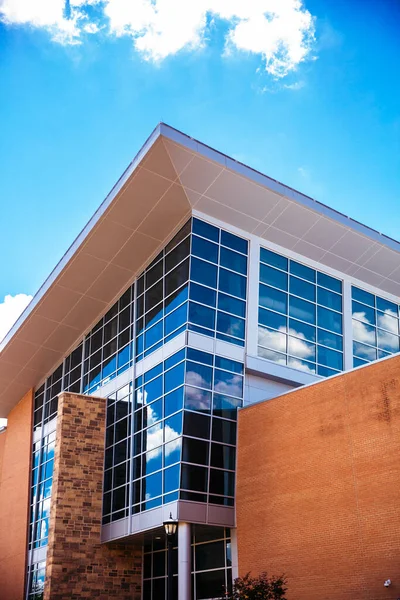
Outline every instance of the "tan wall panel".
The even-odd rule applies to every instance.
[[[239,415],[237,511],[239,566],[241,575],[249,571],[255,574],[265,571],[277,574],[286,573],[289,579],[289,600],[396,600],[400,595],[400,356],[392,358],[242,410]],[[389,578],[394,582],[390,588],[385,588],[382,583]]]
[[[29,391],[8,416],[7,432],[0,435],[0,583],[1,597],[7,600],[23,600],[26,572],[27,537],[29,508],[29,495],[32,421],[32,391]]]

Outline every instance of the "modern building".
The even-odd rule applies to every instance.
[[[54,600],[82,598],[164,600],[166,596],[166,540],[162,523],[171,515],[178,521],[173,581],[176,600],[203,600],[223,597],[239,573],[269,571],[287,573],[292,600],[390,599],[400,597],[400,510],[397,498],[400,480],[400,402],[399,355],[400,244],[385,236],[161,123],[153,133],[0,345],[0,417],[8,417],[8,428],[0,434],[0,596],[5,600]]]

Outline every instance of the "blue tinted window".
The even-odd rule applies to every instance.
[[[353,317],[359,320],[365,321],[370,324],[375,324],[375,309],[365,305],[359,303],[352,300],[352,311]]]
[[[231,336],[238,337],[243,339],[245,334],[245,320],[226,314],[227,313],[218,312],[217,319],[217,331]]]
[[[185,358],[185,350],[183,349],[181,350],[165,360],[164,362],[164,366],[165,370],[166,370],[173,366]]]
[[[156,496],[161,495],[162,491],[162,473],[160,472],[149,476],[143,479],[142,484],[142,499],[146,499],[152,498]]]
[[[337,371],[331,369],[327,367],[320,365],[318,365],[317,370],[317,372],[320,376],[327,377],[337,374]]]
[[[211,262],[218,263],[218,245],[199,237],[193,235],[192,240],[192,254],[199,257]]]
[[[318,303],[326,307],[331,308],[338,311],[342,311],[342,299],[341,295],[339,295],[330,291],[326,290],[322,288],[318,288]]]
[[[187,320],[187,304],[184,304],[165,318],[165,335],[169,335],[173,331],[177,329],[184,324]]]
[[[102,377],[104,378],[108,376],[116,370],[117,366],[117,358],[115,354],[113,357],[109,359],[104,363]]]
[[[180,472],[180,468],[178,464],[174,466],[169,468],[164,471],[164,493],[167,493],[179,488]]]
[[[242,405],[242,401],[225,395],[219,394],[214,394],[213,399],[213,414],[217,416],[226,418],[236,420],[237,416],[237,409]]]
[[[290,260],[290,273],[308,281],[315,283],[316,279],[316,271],[313,269],[297,262]]]
[[[226,231],[222,230],[221,233],[221,244],[244,254],[247,254],[248,248],[248,241],[241,238]]]
[[[376,348],[357,342],[353,342],[353,354],[368,361],[373,361],[377,359],[377,352]]]
[[[287,313],[288,303],[288,297],[286,293],[279,291],[265,285],[260,284],[259,289],[259,302],[263,307],[272,309],[285,314]]]
[[[244,341],[243,339],[231,337],[225,334],[218,332],[216,334],[216,338],[239,346],[244,347]]]
[[[191,361],[186,361],[186,372],[185,383],[205,388],[207,389],[211,389],[212,383],[212,368],[207,366],[195,363]]]
[[[355,357],[353,357],[353,367],[357,367],[362,366],[366,364],[368,364],[369,363],[365,361]]]
[[[189,320],[190,322],[201,326],[210,329],[215,330],[215,309],[206,307],[199,304],[193,302],[189,302]]]
[[[208,305],[212,307],[216,307],[216,293],[215,291],[195,283],[190,283],[190,299]]]
[[[186,285],[179,289],[166,299],[165,304],[165,315],[171,312],[180,305],[188,299],[188,285]]]
[[[201,236],[211,240],[215,242],[219,242],[219,229],[207,223],[196,218],[193,218],[193,222],[192,231],[197,234]]]
[[[290,357],[289,355],[288,360],[288,366],[289,366],[295,369],[303,371],[307,373],[315,373],[316,371],[316,367],[315,363],[310,362],[303,360],[298,357]]]
[[[243,374],[243,372],[244,368],[242,363],[226,358],[218,356],[216,356],[215,359],[215,366],[218,368],[234,372],[239,374]]]
[[[325,308],[318,306],[318,326],[335,332],[336,333],[342,333],[342,315],[334,312]]]
[[[147,404],[160,397],[163,394],[162,376],[157,377],[157,378],[145,385],[144,390],[144,402]]]
[[[317,283],[322,286],[336,292],[341,293],[342,293],[342,282],[339,280],[320,272],[317,272]]]
[[[161,419],[162,417],[162,400],[160,397],[160,399],[148,405],[145,409],[145,412],[147,407],[147,425],[149,426],[155,423]]]
[[[180,461],[181,457],[181,451],[182,439],[180,438],[168,443],[164,447],[164,466],[168,466]]]
[[[294,318],[302,320],[315,325],[316,315],[316,309],[315,305],[311,303],[296,297],[290,296],[289,301],[289,315]]]
[[[377,296],[376,298],[377,308],[382,311],[388,313],[386,314],[392,315],[397,317],[398,315],[398,306],[395,304],[385,299],[381,298]]]
[[[160,322],[151,328],[146,332],[145,333],[145,349],[149,348],[162,339],[163,335],[163,323],[161,320]]]
[[[260,260],[265,263],[283,270],[286,271],[288,270],[288,259],[282,256],[264,248],[260,248]]]
[[[185,363],[183,362],[165,372],[164,377],[165,393],[172,391],[175,388],[181,385],[184,381],[184,377]]]
[[[247,257],[226,248],[222,247],[221,249],[220,264],[225,267],[238,272],[245,275],[247,274]]]
[[[379,348],[391,353],[399,352],[399,339],[398,335],[395,335],[386,331],[377,328],[378,346]]]
[[[119,368],[128,362],[129,362],[130,358],[130,345],[126,346],[126,347],[119,351],[118,356],[118,368]]]
[[[291,335],[303,338],[309,341],[316,341],[316,328],[312,326],[293,319],[289,319],[289,332]]]
[[[341,370],[343,369],[343,357],[342,353],[337,352],[333,350],[319,346],[317,351],[318,357],[318,363],[325,366],[330,367],[334,369]]]
[[[288,287],[288,277],[287,273],[285,273],[269,266],[260,263],[260,281],[264,283],[269,284],[280,289],[287,291]]]
[[[315,302],[316,296],[315,285],[312,284],[297,278],[298,277],[290,276],[290,290],[289,288],[290,293],[301,297],[302,298]]]
[[[164,438],[166,442],[167,442],[178,437],[182,434],[182,412],[180,412],[164,420]]]
[[[343,350],[343,339],[340,335],[336,335],[333,333],[320,329],[318,329],[318,343],[325,345],[338,350]]]
[[[240,300],[229,296],[220,292],[218,296],[218,308],[224,311],[234,314],[238,316],[245,317],[246,309],[246,303]]]
[[[217,267],[211,264],[205,262],[197,258],[192,257],[191,262],[191,279],[196,282],[215,288],[217,284]]]
[[[304,340],[288,336],[288,353],[293,356],[310,361],[316,361],[316,348],[314,344],[304,341]]]
[[[287,331],[286,330],[287,317],[265,309],[259,307],[259,315],[258,319],[260,324],[264,325],[264,326],[283,331]]]
[[[157,449],[147,452],[145,456],[145,473],[149,474],[157,471],[162,468],[162,448],[157,448]]]
[[[370,293],[353,286],[352,289],[352,297],[353,299],[373,307],[375,306],[375,297],[374,295]]]
[[[230,373],[215,368],[214,377],[214,388],[215,392],[229,395],[242,398],[243,393],[243,377],[237,374]]]
[[[211,391],[207,390],[200,389],[196,387],[189,386],[185,386],[185,399],[184,403],[185,409],[201,412],[209,413],[211,410]]]
[[[208,353],[191,348],[187,348],[187,358],[190,360],[202,363],[211,366],[213,365],[213,355]]]
[[[246,278],[240,275],[231,272],[221,268],[219,274],[219,290],[238,297],[244,299],[246,298]]]
[[[163,368],[162,363],[160,363],[145,373],[143,377],[144,381],[144,383],[146,383],[153,379],[162,373]]]
[[[183,407],[183,387],[181,387],[165,395],[164,402],[164,409],[166,417],[182,409]]]

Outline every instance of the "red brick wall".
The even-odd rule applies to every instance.
[[[76,394],[62,393],[59,398],[54,469],[50,518],[48,552],[44,598],[48,600],[70,600],[85,598],[132,600],[140,600],[141,586],[141,549],[131,544],[105,545],[100,543],[105,422],[105,400]]]
[[[266,571],[277,574],[286,573],[289,580],[289,600],[394,600],[400,597],[400,357],[394,357],[366,367],[284,395],[239,411],[239,422],[237,505],[239,573]],[[386,589],[382,583],[389,578],[394,583]]]
[[[0,463],[1,467],[0,472],[0,598],[7,600],[23,600],[26,572],[27,536],[28,526],[31,447],[32,417],[32,392],[30,390],[10,413],[8,417],[8,425],[5,433],[0,434]]]

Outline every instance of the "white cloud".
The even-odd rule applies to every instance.
[[[15,322],[31,300],[32,296],[24,294],[18,294],[14,296],[6,295],[3,302],[0,305],[0,341],[4,338]]]
[[[160,61],[184,49],[189,50],[199,49],[205,45],[211,28],[220,20],[229,25],[225,40],[225,54],[241,51],[262,57],[266,72],[276,78],[283,77],[293,70],[309,56],[314,40],[314,18],[305,7],[302,0],[102,0],[6,0],[0,0],[0,20],[8,24],[28,25],[49,30],[54,40],[63,43],[79,43],[82,33],[97,34],[107,20],[109,33],[118,36],[130,36],[136,49],[148,60]],[[301,83],[287,86],[291,89],[300,89]],[[89,9],[95,5],[97,9],[95,13]]]

